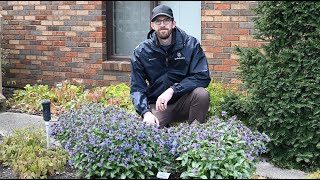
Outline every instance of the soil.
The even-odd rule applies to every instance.
[[[71,167],[67,165],[64,172],[57,172],[53,175],[48,176],[47,179],[78,179],[80,178],[76,176],[76,171]],[[5,166],[2,164],[0,164],[0,179],[20,179],[14,175],[12,169],[9,167]]]

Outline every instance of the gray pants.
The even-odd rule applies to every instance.
[[[179,100],[172,104],[167,105],[167,109],[164,111],[157,111],[156,109],[156,105],[154,104],[150,104],[151,111],[158,119],[160,124],[160,128],[162,128],[168,125],[172,122],[182,122],[186,121],[190,124],[195,120],[199,121],[201,123],[205,123],[207,118],[207,115],[209,107],[210,100],[210,96],[208,92],[205,88],[201,87],[198,87],[191,92],[186,94],[179,99]]]

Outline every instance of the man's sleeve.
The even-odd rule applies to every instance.
[[[208,65],[207,59],[198,41],[197,41],[195,45],[189,69],[189,76],[183,79],[180,83],[176,83],[172,86],[170,87],[174,90],[174,94],[179,95],[183,95],[193,90],[198,87],[204,87],[204,88],[208,86],[211,80]]]
[[[133,104],[137,113],[142,116],[144,113],[150,111],[147,99],[147,91],[148,89],[146,81],[146,75],[144,71],[144,68],[139,59],[139,57],[136,52],[135,50],[131,58],[131,83],[130,96]]]

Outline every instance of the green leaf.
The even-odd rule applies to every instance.
[[[100,173],[100,177],[104,177],[105,173],[106,175],[106,170],[101,170]]]
[[[120,179],[126,179],[126,174],[121,174]]]
[[[201,174],[200,179],[208,179],[207,176],[203,175],[202,176]]]
[[[180,176],[182,179],[186,179],[189,178],[189,173],[187,172],[182,172],[180,175]]]

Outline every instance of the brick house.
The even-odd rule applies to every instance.
[[[130,84],[130,53],[137,44],[146,36],[149,29],[149,19],[151,10],[155,5],[167,1],[139,1],[131,2],[111,1],[107,2],[103,1],[0,1],[0,13],[3,17],[3,34],[2,47],[11,51],[10,62],[3,80],[3,86],[23,87],[27,84],[37,84],[38,80],[42,80],[41,84],[47,84],[51,86],[63,80],[76,78],[82,79],[86,87],[101,86],[122,83]],[[256,15],[249,9],[257,5],[257,1],[198,1],[200,7],[185,11],[190,14],[198,10],[199,19],[194,23],[199,23],[199,35],[199,39],[206,54],[213,79],[223,82],[227,85],[236,85],[240,83],[235,74],[238,64],[236,60],[238,57],[231,52],[235,45],[242,47],[258,47],[263,43],[253,39],[253,23],[252,18]],[[184,2],[174,1],[183,9]],[[9,83],[14,80],[15,84]]]

